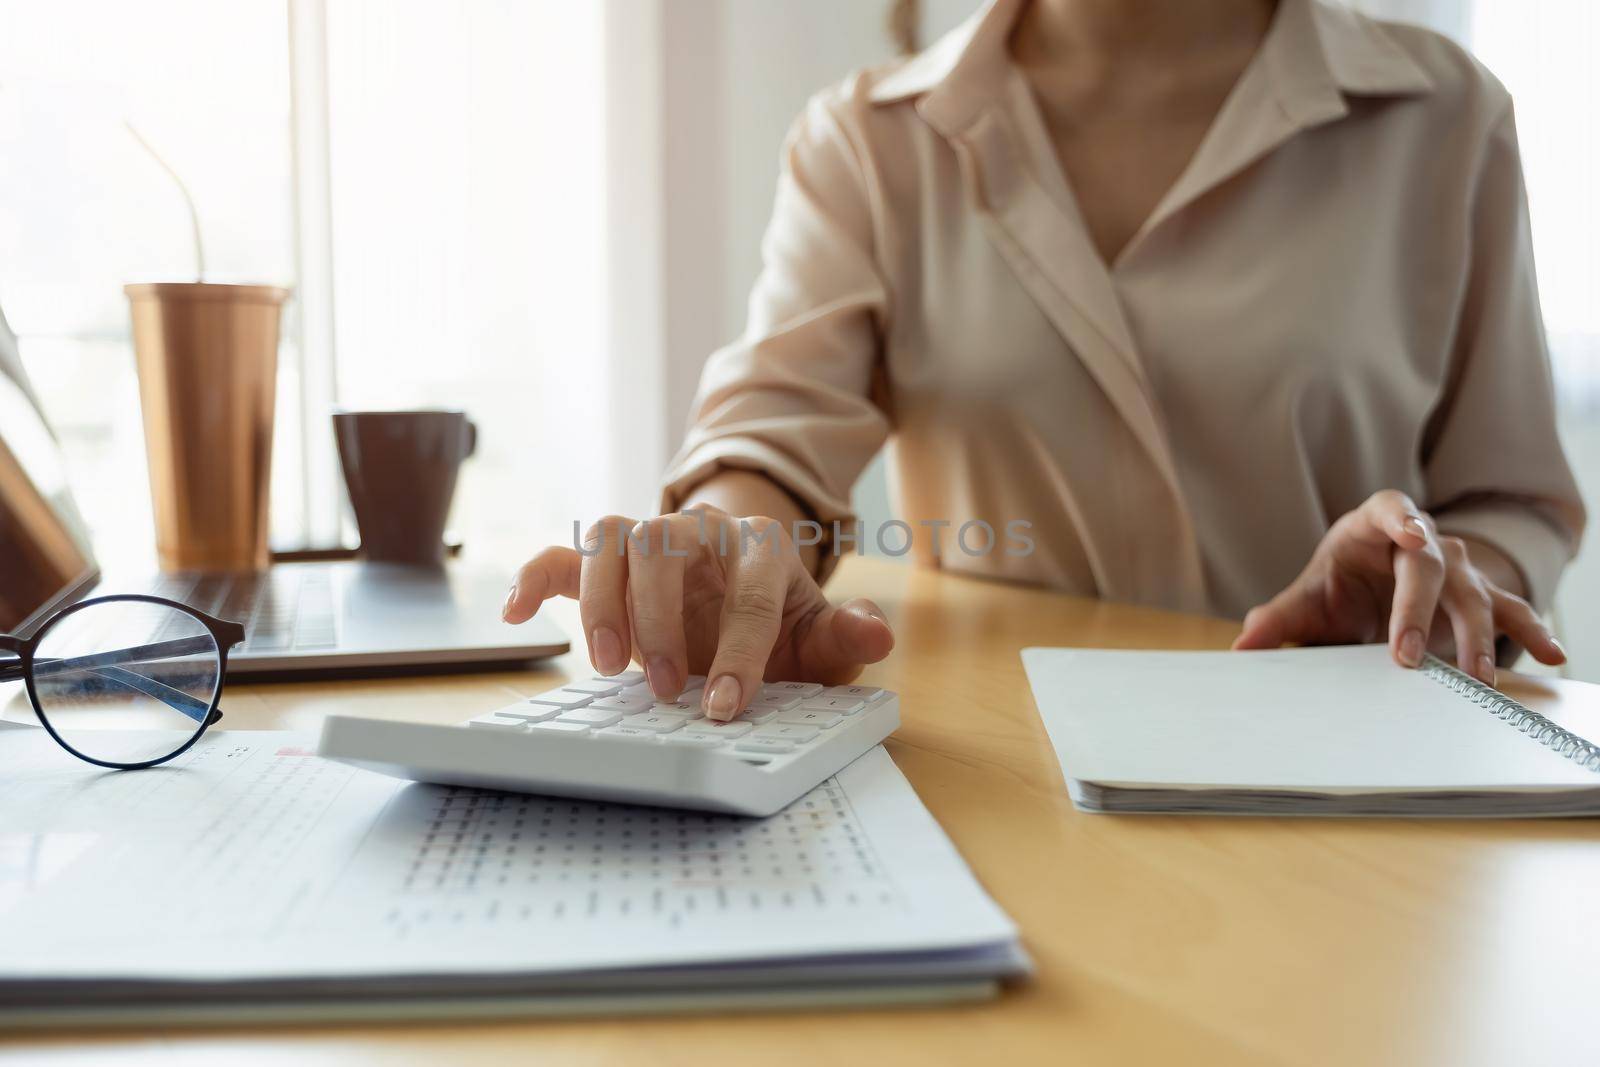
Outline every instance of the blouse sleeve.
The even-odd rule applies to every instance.
[[[1423,460],[1430,508],[1441,532],[1477,539],[1498,548],[1521,569],[1532,603],[1542,611],[1549,608],[1561,572],[1576,550],[1587,516],[1557,434],[1553,382],[1536,286],[1528,211],[1513,116],[1509,104],[1491,133],[1472,205],[1471,264],[1459,323],[1452,381],[1425,443]]]
[[[826,97],[813,100],[788,134],[772,217],[763,242],[763,268],[750,298],[747,325],[742,338],[714,353],[704,368],[685,442],[664,476],[663,511],[676,510],[696,485],[724,468],[761,471],[800,500],[829,532],[833,520],[852,521],[851,489],[858,476],[887,439],[890,421],[870,396],[873,373],[880,356],[888,299],[887,287],[876,262],[870,185],[856,147]]]

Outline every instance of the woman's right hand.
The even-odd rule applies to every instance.
[[[894,647],[893,632],[879,607],[860,597],[835,606],[825,598],[780,521],[759,517],[741,519],[709,506],[637,522],[617,515],[602,520],[586,533],[582,552],[561,545],[545,549],[522,567],[502,611],[506,622],[519,623],[531,618],[546,599],[559,595],[578,599],[591,662],[602,675],[615,675],[637,658],[658,701],[675,700],[691,673],[707,676],[702,708],[709,718],[729,720],[760,692],[763,679],[813,681],[829,685],[849,683],[865,665],[884,659]]]

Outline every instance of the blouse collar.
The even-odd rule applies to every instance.
[[[1429,92],[1434,86],[1424,69],[1381,23],[1318,0],[1281,0],[1261,49],[1260,60],[1271,72],[1279,105],[1288,117],[1299,121],[1345,114],[1344,96],[1402,96]],[[1011,64],[1007,41],[1027,0],[989,0],[984,7],[956,29],[879,80],[868,95],[873,104],[883,104],[916,98],[918,111],[941,132],[952,136],[972,122],[1004,89]]]

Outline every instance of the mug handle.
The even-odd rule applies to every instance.
[[[470,458],[475,454],[478,438],[478,433],[475,425],[470,419],[466,419],[463,423],[465,442],[463,454],[463,459]]]

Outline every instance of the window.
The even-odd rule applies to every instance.
[[[153,537],[125,282],[195,277],[187,213],[179,191],[123,124],[130,120],[183,177],[197,200],[210,280],[267,281],[296,289],[283,321],[272,503],[273,543],[294,546],[339,530],[345,508],[331,444],[330,401],[343,406],[462,406],[479,425],[481,453],[464,469],[453,526],[483,556],[516,558],[540,541],[569,536],[571,518],[608,511],[608,474],[627,435],[608,420],[605,302],[603,4],[480,0],[464,5],[374,0],[153,0],[135,6],[92,0],[0,0],[0,248],[0,304],[20,338],[24,362],[63,441],[77,493],[105,564],[135,566],[153,558]],[[331,343],[307,343],[304,309],[332,307]],[[326,152],[308,157],[308,139],[319,139]]]
[[[148,563],[154,548],[124,282],[195,277],[188,213],[179,192],[123,125],[130,120],[185,177],[198,201],[213,276],[293,282],[285,0],[154,0],[136,5],[67,0],[46,4],[0,0],[0,157],[0,303],[19,338],[24,361],[63,444],[82,508],[106,563]],[[296,363],[291,332],[281,364],[292,370]]]
[[[608,420],[605,300],[603,5],[584,3],[393,4],[390,0],[330,0],[327,26],[333,269],[338,400],[351,407],[455,406],[466,410],[479,427],[479,454],[464,467],[453,521],[471,545],[490,545],[497,558],[516,559],[550,538],[570,539],[570,520],[610,512],[605,475],[611,448],[625,445],[628,430]]]
[[[1352,0],[1355,7],[1377,17],[1419,23],[1446,34],[1471,51],[1503,82],[1514,98],[1517,128],[1529,198],[1541,299],[1562,410],[1571,415],[1600,411],[1600,305],[1592,296],[1600,290],[1600,210],[1595,206],[1595,177],[1600,171],[1600,147],[1593,131],[1593,117],[1600,109],[1600,78],[1591,57],[1600,34],[1600,9],[1590,0],[1541,0],[1537,3],[1517,3],[1506,0]]]
[[[1473,5],[1472,42],[1476,53],[1512,91],[1530,202],[1541,300],[1563,408],[1572,413],[1600,413],[1600,243],[1600,210],[1596,204],[1596,180],[1600,173],[1600,140],[1594,132],[1595,115],[1600,112],[1600,76],[1592,59],[1595,42],[1600,40],[1600,9],[1590,0],[1542,0],[1535,4],[1481,2]]]

